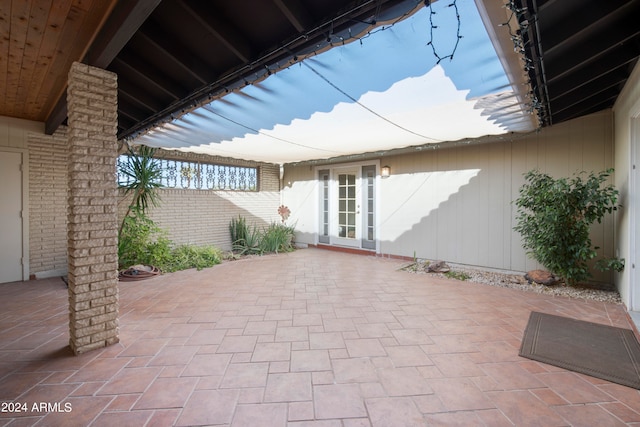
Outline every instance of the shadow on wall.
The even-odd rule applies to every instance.
[[[403,197],[397,191],[389,189],[403,187],[408,178],[418,178],[423,181],[397,208],[387,213],[384,207],[381,214],[380,252],[419,258],[445,260],[449,262],[511,270],[523,270],[528,268],[526,260],[518,254],[519,250],[513,251],[514,240],[512,207],[510,197],[510,184],[503,182],[499,187],[490,182],[490,174],[487,169],[471,168],[455,170],[442,170],[390,177],[384,184],[388,189],[382,189],[386,204],[388,195]]]
[[[385,157],[383,162],[392,166],[392,173],[389,178],[379,179],[379,245],[381,254],[444,260],[455,263],[515,271],[525,271],[541,267],[538,263],[529,258],[522,247],[521,236],[514,231],[516,208],[513,204],[524,181],[523,173],[536,168],[558,176],[568,176],[581,170],[604,170],[607,166],[607,158],[601,154],[607,146],[603,143],[578,146],[560,143],[554,138],[547,143],[536,136],[525,140],[499,142]],[[293,183],[283,191],[283,202],[289,205],[298,220],[297,235],[300,242],[315,243],[318,213],[318,188],[315,180],[316,168],[305,165],[288,167],[284,180]],[[603,248],[600,255],[614,256],[613,216],[592,228],[592,245]],[[594,271],[594,280],[611,283],[611,274]],[[577,157],[573,149],[583,150]],[[326,165],[319,168],[329,168],[335,165]]]
[[[513,202],[518,196],[518,191],[524,180],[499,180],[496,169],[490,170],[485,168],[424,173],[427,182],[432,181],[431,185],[426,185],[405,202],[405,206],[424,205],[428,211],[416,221],[404,222],[411,227],[397,236],[385,236],[387,230],[383,222],[380,245],[382,254],[390,254],[434,260],[440,260],[472,266],[485,267],[513,271],[526,271],[545,268],[528,256],[523,248],[520,234],[512,230],[516,223],[517,208]],[[614,257],[612,217],[608,221],[592,226],[591,238],[593,246],[600,247],[599,256]],[[594,268],[596,259],[590,263],[594,282],[613,283],[613,272],[601,272]],[[392,223],[402,222],[406,216],[398,218],[398,212],[392,212],[386,221]],[[439,181],[449,181],[437,190]],[[411,216],[416,218],[420,215],[415,210]],[[402,176],[397,183],[403,183]],[[438,202],[437,206],[430,205]]]
[[[243,216],[251,227],[254,223],[258,228],[262,228],[273,222],[280,220],[277,210],[279,203],[279,193],[270,191],[250,192],[168,189],[161,189],[160,193],[161,201],[158,207],[149,209],[148,215],[159,227],[168,232],[168,238],[177,244],[213,245],[223,250],[231,250],[231,241],[229,227],[232,218]],[[122,201],[119,205],[120,222],[126,208],[126,202]]]

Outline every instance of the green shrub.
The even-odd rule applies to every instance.
[[[572,285],[592,277],[587,262],[597,257],[597,247],[593,247],[589,233],[591,224],[596,221],[600,223],[604,215],[616,209],[618,191],[611,185],[602,186],[614,169],[610,169],[595,175],[591,173],[584,179],[579,175],[570,179],[566,178],[554,179],[548,175],[535,170],[524,174],[527,181],[520,189],[519,196],[515,201],[517,208],[517,224],[513,229],[522,235],[524,247],[530,255],[551,272],[563,278],[567,284]],[[612,268],[619,271],[624,267],[623,261],[613,258],[597,264],[603,269]]]
[[[158,227],[154,222],[138,209],[134,207],[129,215],[125,219],[118,244],[119,268],[124,269],[138,264],[155,266],[163,272],[172,272],[192,268],[200,269],[210,267],[220,263],[222,258],[222,252],[217,248],[210,246],[199,247],[192,245],[181,245],[174,247],[173,243],[166,237],[166,232]]]
[[[212,246],[203,246],[203,247],[185,244],[177,246],[171,250],[170,257],[163,263],[153,264],[160,268],[163,272],[170,272],[183,270],[193,268],[200,270],[204,268],[208,268],[220,263],[222,259],[222,252],[218,249]]]
[[[129,215],[126,216],[123,221],[118,243],[118,250],[119,264],[120,268],[127,268],[133,265],[141,264],[148,265],[154,265],[170,256],[170,250],[171,243],[166,236],[166,232],[162,230],[138,208],[133,207]]]
[[[294,232],[294,228],[283,224],[271,223],[264,231],[262,234],[262,238],[260,244],[262,251],[267,253],[274,252],[276,253],[281,252],[289,252],[293,250]]]

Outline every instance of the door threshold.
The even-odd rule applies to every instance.
[[[321,249],[334,251],[339,252],[355,254],[366,255],[376,255],[375,249],[373,250],[343,246],[339,246],[324,244],[318,244],[314,245],[310,244],[309,247],[313,247]]]

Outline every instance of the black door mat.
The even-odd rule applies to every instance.
[[[520,356],[637,389],[640,389],[640,345],[631,329],[625,329],[536,312],[532,312],[525,331],[519,354]]]

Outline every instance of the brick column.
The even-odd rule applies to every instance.
[[[117,188],[115,175],[117,152],[117,74],[75,62],[69,73],[67,94],[69,154],[68,165],[69,190],[68,199],[68,272],[70,323],[70,346],[76,355],[119,342],[118,320]]]

